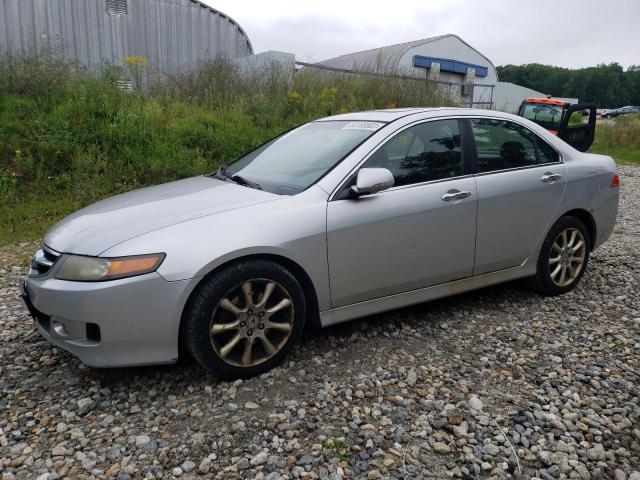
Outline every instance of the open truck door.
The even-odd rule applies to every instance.
[[[594,141],[596,124],[596,107],[591,104],[574,104],[565,108],[558,134],[559,137],[579,151],[584,152],[588,150]],[[584,114],[588,111],[588,115]]]
[[[580,151],[586,151],[592,145],[595,136],[596,116],[596,107],[591,104],[579,104],[573,105],[563,100],[548,97],[544,98],[527,98],[523,100],[518,113],[521,116],[538,124]]]

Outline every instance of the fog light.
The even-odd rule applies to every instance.
[[[53,320],[51,323],[51,327],[52,329],[58,336],[63,337],[67,337],[69,334],[65,327],[62,323],[57,320]]]
[[[49,330],[52,336],[58,338],[69,341],[70,340],[78,340],[87,338],[86,323],[57,317],[53,316],[51,319],[49,325]]]

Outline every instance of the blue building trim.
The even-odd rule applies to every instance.
[[[474,68],[476,77],[486,77],[488,74],[488,67],[462,62],[457,60],[415,55],[414,58],[414,66],[421,68],[429,68],[432,66],[432,62],[440,63],[440,70],[444,72],[452,72],[460,74],[467,74],[467,68]]]

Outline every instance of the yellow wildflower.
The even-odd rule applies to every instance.
[[[287,99],[289,104],[293,106],[298,105],[302,103],[303,99],[302,95],[300,93],[293,91],[295,92],[291,92],[287,93]]]
[[[131,67],[135,67],[143,70],[149,67],[149,62],[147,58],[143,56],[139,55],[132,55],[128,56],[124,56],[122,59],[123,63]]]

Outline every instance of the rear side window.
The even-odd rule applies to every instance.
[[[457,120],[437,120],[423,123],[409,128],[397,134],[376,151],[365,163],[362,167],[369,168],[388,168],[394,176],[396,186],[401,186],[454,177],[462,175],[463,169],[459,126]]]
[[[479,173],[531,166],[559,161],[559,157],[556,151],[545,142],[539,139],[528,129],[518,124],[506,121],[489,119],[471,119],[477,153]]]
[[[479,173],[530,166],[538,163],[536,155],[535,140],[531,132],[517,124],[500,120],[484,119],[472,119],[472,125],[477,153]]]

